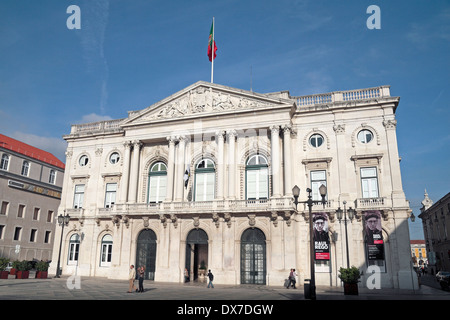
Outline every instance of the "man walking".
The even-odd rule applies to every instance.
[[[211,272],[211,270],[208,270],[208,274],[207,275],[209,279],[208,285],[207,287],[208,289],[211,285],[212,288],[214,288],[213,283],[214,276],[213,275]]]

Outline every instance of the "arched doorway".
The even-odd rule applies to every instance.
[[[263,232],[259,229],[255,228],[251,228],[244,231],[241,237],[241,284],[259,284],[266,285],[266,238]]]
[[[157,238],[155,232],[150,229],[145,229],[140,232],[137,241],[136,264],[136,269],[140,266],[145,266],[145,280],[154,280],[155,273],[156,257],[156,242]]]
[[[208,237],[205,231],[201,229],[195,229],[190,231],[187,237],[186,242],[186,258],[185,267],[188,271],[189,277],[189,281],[205,280],[205,273],[208,266]]]

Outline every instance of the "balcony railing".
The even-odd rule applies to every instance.
[[[96,210],[98,216],[102,217],[114,215],[143,215],[180,214],[225,213],[251,213],[291,211],[295,211],[295,205],[292,198],[285,197],[281,198],[242,200],[236,200],[228,199],[222,200],[202,201],[167,202],[153,203],[115,204],[110,208],[99,208]],[[359,198],[354,201],[355,210],[382,210],[391,206],[391,201],[385,197],[379,197],[377,198]],[[312,212],[335,212],[339,206],[339,201],[333,200],[327,200],[324,207],[321,203],[314,204],[312,208]],[[84,216],[86,209],[66,209],[66,211],[71,217],[76,218]],[[306,203],[299,203],[297,209],[298,212],[306,213],[309,209]],[[353,207],[353,202],[347,204],[348,207]]]
[[[390,97],[390,90],[389,86],[382,86],[378,87],[362,89],[345,91],[338,91],[327,93],[318,94],[303,96],[293,97],[296,101],[298,108],[324,104],[329,104],[337,102],[342,102],[364,100],[386,97]]]
[[[230,200],[196,201],[174,202],[147,203],[125,204],[116,204],[110,209],[103,209],[103,211],[114,212],[118,214],[123,213],[130,215],[151,214],[178,214],[224,212],[224,213],[237,212],[273,211],[294,210],[295,208],[292,198],[274,198],[270,199],[250,200]]]

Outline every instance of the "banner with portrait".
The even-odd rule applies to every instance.
[[[365,239],[367,250],[368,260],[384,260],[384,242],[382,233],[381,218],[381,212],[377,210],[371,210],[369,211],[363,211],[364,221],[364,227]]]
[[[326,213],[313,213],[312,217],[313,219],[313,234],[314,248],[315,260],[330,260],[330,241],[328,231],[328,217]]]

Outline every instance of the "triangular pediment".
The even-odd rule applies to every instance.
[[[294,102],[288,99],[276,98],[272,95],[259,94],[254,92],[237,89],[221,85],[200,81],[140,111],[129,112],[129,118],[122,123],[122,126],[137,125],[139,124],[187,118],[239,112],[252,111],[263,109],[293,106]]]

